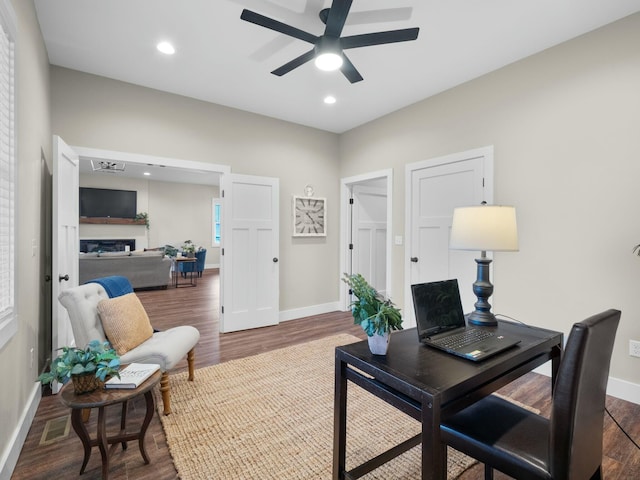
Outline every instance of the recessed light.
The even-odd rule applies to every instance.
[[[324,98],[324,103],[327,104],[335,104],[337,100],[336,99],[334,96],[329,95]]]
[[[167,55],[172,55],[175,53],[175,49],[173,45],[168,42],[165,41],[158,43],[157,46],[158,51]]]
[[[145,176],[149,176],[152,174],[149,172],[143,172],[143,175]]]

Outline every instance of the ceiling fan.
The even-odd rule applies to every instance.
[[[347,79],[353,84],[364,79],[342,50],[368,46],[416,40],[420,28],[413,28],[370,33],[343,37],[340,37],[351,7],[353,0],[333,0],[331,7],[320,10],[319,17],[326,27],[323,35],[317,36],[247,9],[242,10],[241,19],[312,44],[312,49],[271,72],[279,77],[315,58],[316,67],[325,70],[335,70],[339,68]]]

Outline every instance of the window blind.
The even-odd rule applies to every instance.
[[[10,6],[5,0],[1,0],[0,5],[0,348],[9,340],[17,330],[17,324],[15,298],[15,256],[16,182],[15,105],[15,20]]]

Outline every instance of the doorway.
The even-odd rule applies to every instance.
[[[340,210],[341,224],[340,261],[341,273],[361,273],[376,290],[388,297],[392,296],[391,270],[392,198],[393,171],[388,169],[341,179],[341,206]],[[344,310],[349,310],[350,298],[347,286],[341,282],[340,295],[340,304]]]
[[[40,192],[41,196],[40,203],[40,224],[43,226],[39,243],[42,246],[40,250],[40,263],[44,269],[41,273],[40,286],[39,339],[38,343],[39,347],[37,354],[37,364],[39,373],[43,371],[52,352],[52,331],[51,327],[52,311],[52,200],[53,176],[44,153],[41,149]]]

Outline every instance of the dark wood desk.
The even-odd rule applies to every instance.
[[[82,442],[84,449],[84,458],[80,474],[84,472],[90,457],[92,446],[98,446],[101,454],[102,462],[102,476],[104,480],[108,479],[110,450],[109,445],[114,446],[121,442],[123,450],[127,448],[127,441],[138,440],[139,448],[145,464],[150,462],[144,446],[144,438],[154,413],[155,403],[151,389],[160,381],[162,373],[158,370],[136,389],[101,389],[90,393],[77,395],[69,382],[61,391],[61,402],[72,410],[71,416],[73,428]],[[146,414],[139,432],[126,433],[126,418],[128,401],[140,395],[144,395],[146,403]],[[122,403],[120,432],[116,435],[107,436],[105,424],[105,406]],[[98,408],[97,438],[91,439],[82,417],[83,409]]]
[[[333,480],[354,479],[362,476],[422,442],[422,479],[446,479],[446,447],[441,443],[440,424],[442,419],[492,393],[517,378],[550,360],[552,364],[553,382],[558,369],[562,349],[563,333],[505,322],[499,322],[498,327],[482,327],[518,336],[522,342],[515,347],[478,364],[419,344],[416,328],[393,333],[387,356],[371,355],[366,341],[356,343],[336,348],[334,415]],[[349,471],[345,472],[346,448],[346,430],[347,380],[358,385],[422,423],[422,433]]]

